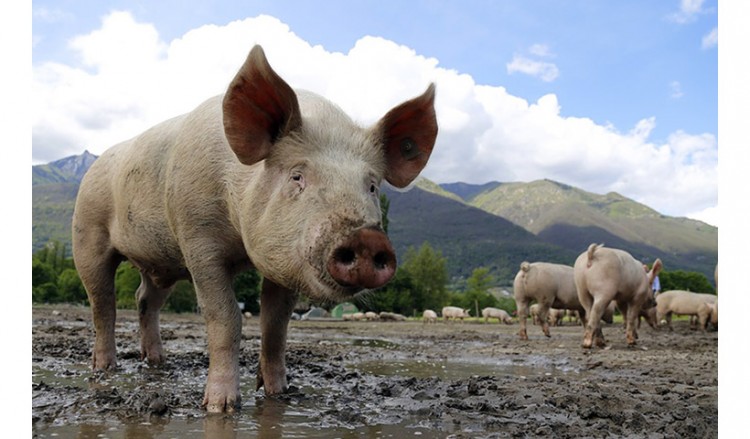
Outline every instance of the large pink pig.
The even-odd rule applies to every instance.
[[[433,84],[422,95],[396,106],[371,128],[359,127],[334,104],[310,92],[294,91],[269,65],[261,47],[255,46],[224,94],[210,99],[189,113],[170,119],[127,141],[110,148],[93,165],[81,184],[73,220],[74,258],[91,303],[96,335],[92,358],[95,370],[116,367],[114,274],[119,262],[128,259],[141,271],[141,284],[137,291],[142,357],[154,364],[165,361],[159,331],[159,312],[177,279],[192,279],[208,331],[209,370],[203,403],[210,412],[233,411],[240,406],[239,361],[242,318],[231,286],[234,275],[253,266],[263,275],[260,322],[262,336],[257,385],[270,395],[284,392],[287,386],[285,359],[287,325],[299,292],[316,299],[340,301],[366,289],[381,287],[393,276],[396,266],[395,252],[381,228],[379,189],[383,178],[396,187],[406,187],[426,165],[437,135]]]

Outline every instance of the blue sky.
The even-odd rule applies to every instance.
[[[530,181],[546,177],[598,193],[615,191],[649,205],[661,213],[718,223],[718,14],[716,1],[537,1],[278,1],[241,2],[219,1],[34,1],[32,8],[33,113],[32,136],[32,164],[43,163],[88,150],[99,155],[106,147],[136,134],[163,119],[187,111],[211,95],[221,93],[254,42],[262,42],[273,66],[295,87],[308,88],[325,95],[367,126],[393,105],[421,92],[431,80],[437,83],[440,132],[435,152],[423,175],[438,182]]]

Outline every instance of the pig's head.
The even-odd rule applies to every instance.
[[[643,266],[646,278],[646,291],[645,293],[647,298],[646,302],[642,305],[642,309],[646,310],[652,308],[656,306],[655,298],[652,292],[652,287],[654,280],[663,267],[663,265],[660,259],[656,259],[650,270],[647,265],[643,264]]]
[[[433,148],[438,130],[434,107],[434,85],[430,85],[422,95],[396,106],[370,128],[359,127],[333,104],[311,93],[295,91],[271,69],[261,48],[256,45],[225,94],[223,108],[225,134],[229,144],[241,163],[248,166],[247,188],[239,203],[241,232],[246,250],[253,263],[265,277],[288,288],[298,290],[314,298],[338,301],[364,290],[380,287],[390,280],[396,270],[396,256],[389,240],[383,231],[379,194],[382,179],[399,188],[409,185],[425,166]]]

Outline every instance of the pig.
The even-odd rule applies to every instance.
[[[671,290],[663,292],[656,297],[656,312],[658,321],[666,320],[666,324],[669,329],[673,330],[671,323],[672,314],[697,316],[700,326],[704,331],[708,321],[712,318],[713,307],[701,307],[702,304],[707,303],[713,305],[717,301],[717,296],[710,294],[703,294],[680,290]]]
[[[436,312],[428,309],[423,311],[423,322],[424,324],[431,323],[436,323],[437,321],[437,317],[438,317]]]
[[[581,319],[585,319],[585,311],[579,301],[573,279],[573,268],[566,265],[541,262],[530,263],[525,261],[520,264],[520,268],[514,280],[514,296],[517,307],[520,326],[519,334],[520,340],[528,340],[526,325],[526,319],[529,314],[529,305],[534,299],[539,307],[539,319],[544,335],[550,338],[549,326],[547,317],[550,307],[561,309],[570,309],[578,311]]]
[[[405,321],[408,319],[403,315],[398,313],[386,312],[380,312],[378,317],[382,320],[389,321]]]
[[[159,312],[177,279],[191,279],[207,326],[209,366],[203,404],[208,412],[232,412],[241,406],[239,363],[242,318],[232,287],[233,276],[252,267],[263,276],[260,317],[261,344],[256,386],[270,396],[287,391],[285,356],[288,322],[299,292],[315,300],[334,302],[351,299],[355,294],[382,286],[392,278],[396,268],[395,251],[383,230],[378,191],[383,179],[399,189],[408,186],[425,167],[439,132],[434,108],[435,86],[431,83],[423,94],[395,106],[370,128],[361,127],[327,99],[307,91],[292,89],[271,67],[261,46],[254,46],[224,94],[209,99],[189,113],[170,119],[106,151],[89,169],[80,186],[73,217],[73,251],[75,263],[91,303],[95,334],[92,361],[94,370],[116,368],[114,274],[119,263],[127,259],[140,270],[141,283],[136,292],[140,323],[141,357],[154,365],[165,362],[159,330]]]
[[[370,311],[364,313],[364,316],[367,321],[373,321],[380,320],[380,318],[378,314],[374,312]]]
[[[582,347],[591,348],[594,343],[599,347],[606,346],[600,323],[601,317],[613,300],[622,313],[626,323],[626,338],[628,345],[635,345],[637,340],[636,322],[640,310],[653,307],[655,303],[652,294],[651,287],[654,277],[661,271],[662,264],[660,259],[656,259],[650,271],[645,273],[642,264],[624,250],[606,248],[601,244],[592,244],[575,260],[574,271],[574,278],[579,299],[584,308],[587,316]]]
[[[548,321],[551,326],[562,326],[563,320],[565,316],[566,310],[554,308],[550,308],[548,314]]]
[[[484,322],[487,323],[490,318],[494,318],[498,319],[498,323],[502,322],[508,324],[512,324],[512,319],[508,312],[504,310],[496,308],[490,307],[485,307],[481,312],[484,318]]]
[[[462,322],[465,317],[470,317],[469,310],[453,306],[447,306],[442,308],[442,312],[441,313],[445,321],[460,319]]]
[[[539,315],[539,311],[540,305],[537,303],[535,303],[529,306],[529,314],[531,318],[534,325],[541,325],[541,320]]]
[[[356,313],[345,314],[342,316],[343,320],[350,321],[358,321],[365,320],[365,314],[361,312],[354,312]]]

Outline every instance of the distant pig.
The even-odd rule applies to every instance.
[[[141,356],[153,364],[165,361],[159,330],[159,312],[177,279],[192,279],[207,327],[209,364],[203,404],[209,412],[233,411],[240,406],[239,358],[241,334],[241,315],[232,286],[233,278],[253,266],[263,277],[260,305],[261,346],[257,383],[270,396],[287,390],[285,355],[288,322],[300,292],[317,301],[342,301],[364,290],[379,288],[389,281],[396,270],[396,255],[382,227],[379,192],[382,179],[401,189],[411,183],[428,162],[438,131],[434,107],[435,87],[431,84],[422,95],[396,106],[369,129],[358,126],[334,104],[311,92],[292,89],[270,66],[260,45],[254,47],[223,95],[209,99],[189,113],[171,119],[109,149],[92,165],[80,186],[73,219],[73,250],[75,263],[90,300],[96,334],[92,358],[94,369],[110,369],[116,367],[114,274],[119,263],[127,259],[140,271],[141,283],[135,295],[140,318]]]
[[[574,267],[574,277],[579,299],[586,311],[587,318],[582,346],[588,349],[594,344],[602,348],[606,345],[601,328],[600,319],[612,302],[616,302],[626,321],[626,340],[629,345],[635,344],[637,338],[636,323],[640,310],[655,306],[650,286],[663,265],[658,258],[649,272],[645,272],[641,263],[623,250],[606,248],[597,244],[593,244],[577,258]]]
[[[366,312],[365,312],[364,316],[366,320],[371,321],[375,321],[380,320],[380,318],[378,314],[374,312],[370,311]]]
[[[514,296],[518,312],[518,317],[520,325],[519,336],[521,340],[528,340],[526,325],[526,319],[530,312],[529,304],[533,301],[537,301],[538,311],[538,318],[545,336],[550,337],[548,318],[549,309],[553,307],[560,309],[572,309],[578,311],[582,321],[586,318],[585,311],[578,298],[573,277],[573,268],[566,265],[543,262],[536,262],[532,263],[522,262],[514,280]]]
[[[436,312],[432,310],[424,310],[423,313],[423,323],[436,323],[437,321],[437,317],[438,317]]]
[[[486,324],[490,318],[494,318],[498,319],[498,323],[502,322],[508,324],[512,324],[512,319],[508,313],[504,310],[496,308],[490,307],[485,307],[481,312]]]
[[[405,321],[408,319],[403,315],[398,313],[386,312],[380,312],[378,317],[382,320],[387,321]]]
[[[447,306],[442,308],[442,316],[445,321],[460,319],[462,322],[465,317],[470,317],[468,309],[465,310],[461,308],[452,306]]]
[[[717,300],[717,296],[712,294],[703,294],[680,290],[671,290],[663,292],[656,297],[656,309],[658,321],[666,320],[666,324],[670,330],[673,330],[671,323],[672,314],[695,316],[697,317],[701,328],[705,330],[707,322],[710,321],[713,311],[713,307],[700,307],[705,303],[713,305]]]

